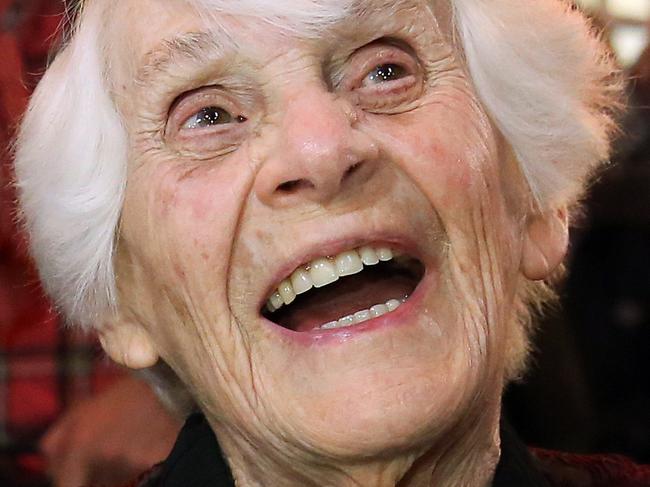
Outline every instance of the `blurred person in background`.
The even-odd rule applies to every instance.
[[[524,437],[533,444],[577,452],[594,451],[623,453],[643,463],[650,462],[650,368],[650,263],[648,251],[650,247],[650,49],[646,49],[627,73],[629,80],[626,107],[615,143],[611,162],[599,172],[581,204],[582,209],[572,230],[570,254],[567,263],[567,277],[560,287],[561,305],[545,313],[536,342],[535,360],[524,382],[511,386],[508,397],[510,416]]]
[[[63,3],[58,0],[1,0],[0,5],[0,156],[2,175],[0,182],[0,485],[4,487],[35,487],[49,485],[43,472],[47,470],[56,487],[77,486],[95,482],[105,485],[117,484],[163,459],[169,451],[180,425],[162,406],[147,384],[130,376],[107,361],[94,338],[63,327],[44,296],[25,250],[26,246],[16,224],[9,143],[26,104],[30,89],[35,85],[44,68],[51,46],[56,45],[58,28],[63,18]],[[43,457],[37,444],[44,431],[51,426],[41,442]]]
[[[565,293],[565,306],[568,319],[575,332],[588,388],[592,395],[598,427],[594,439],[596,449],[621,452],[644,462],[650,462],[650,295],[650,49],[646,49],[630,72],[628,108],[621,124],[621,134],[615,146],[612,163],[596,180],[584,204],[586,208],[584,222],[576,233]]]

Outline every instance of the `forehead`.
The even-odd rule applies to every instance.
[[[188,16],[195,16],[211,22],[225,16],[242,16],[267,22],[269,24],[299,33],[317,32],[345,19],[369,13],[382,14],[389,16],[396,11],[417,4],[427,4],[428,0],[122,0],[118,2],[109,2],[105,0],[107,7],[115,13],[114,17],[122,23],[136,23],[140,20],[156,20],[157,15]]]
[[[361,23],[371,29],[371,24],[378,26],[394,22],[400,12],[408,12],[420,8],[427,8],[430,2],[426,0],[167,0],[123,0],[108,3],[108,46],[115,47],[120,58],[118,62],[131,64],[129,71],[134,74],[139,66],[176,41],[198,33],[207,33],[218,42],[246,47],[246,44],[264,45],[260,40],[267,36],[280,33],[286,37],[315,39],[326,36],[355,36]]]

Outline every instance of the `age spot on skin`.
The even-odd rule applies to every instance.
[[[185,280],[186,274],[184,269],[182,265],[177,262],[174,262],[173,265],[174,271],[175,273],[180,279]]]

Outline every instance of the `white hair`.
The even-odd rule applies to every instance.
[[[48,69],[32,97],[21,126],[15,149],[15,168],[20,215],[28,231],[31,252],[35,260],[44,286],[62,313],[73,322],[90,327],[99,325],[106,312],[116,301],[115,279],[113,265],[116,231],[122,205],[126,178],[127,140],[121,121],[106,86],[103,54],[99,46],[100,16],[86,15],[73,38]]]
[[[603,45],[580,14],[565,3],[555,0],[536,0],[532,2],[518,2],[510,0],[453,0],[456,16],[456,27],[461,38],[468,68],[481,101],[513,148],[537,205],[542,209],[571,203],[579,196],[590,172],[608,157],[614,124],[610,115],[616,108],[620,86],[613,63]]]
[[[21,214],[31,240],[31,249],[46,289],[67,318],[88,327],[98,326],[117,301],[113,259],[126,178],[127,136],[110,94],[106,50],[102,43],[102,6],[107,2],[92,1],[81,13],[70,41],[49,68],[31,100],[16,145],[16,176]],[[605,48],[580,14],[561,0],[449,0],[453,9],[456,39],[480,101],[513,148],[539,210],[572,203],[578,197],[589,173],[607,158],[612,127],[610,112],[619,92],[614,66]],[[264,12],[266,20],[277,25],[294,18],[296,25],[321,26],[349,13],[350,0],[186,0],[204,12],[235,13],[257,16]]]

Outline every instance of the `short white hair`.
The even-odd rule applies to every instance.
[[[45,288],[66,318],[85,327],[97,327],[117,303],[114,262],[119,219],[126,183],[127,135],[110,94],[110,70],[107,64],[101,11],[108,2],[91,0],[79,16],[69,41],[48,69],[31,100],[15,148],[16,182],[19,194],[20,215],[29,234],[31,248]],[[513,149],[539,211],[572,203],[578,198],[590,172],[607,159],[613,125],[611,114],[621,90],[615,68],[606,48],[580,13],[562,0],[448,0],[452,8],[456,42],[481,103]],[[294,18],[301,24],[314,26],[336,20],[349,11],[351,0],[186,0],[204,12],[235,13],[259,16],[276,25]]]

